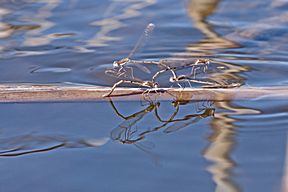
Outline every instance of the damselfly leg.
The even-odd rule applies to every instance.
[[[197,70],[201,70],[202,67],[203,69],[204,74],[208,69],[208,64],[209,66],[210,60],[208,59],[198,59],[192,66],[191,75],[193,75],[194,79],[196,78]]]
[[[157,83],[150,81],[133,80],[121,80],[119,81],[114,84],[109,92],[109,93],[103,95],[103,97],[109,97],[113,92],[118,85],[119,87],[119,85],[124,83],[129,84],[133,84],[138,86],[145,87],[150,89],[152,88],[156,88],[154,89],[158,88],[158,83]]]

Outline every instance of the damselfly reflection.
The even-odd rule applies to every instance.
[[[154,102],[150,101],[147,106],[143,109],[132,114],[133,115],[126,116],[120,113],[113,101],[110,98],[110,103],[113,109],[117,116],[121,117],[124,121],[111,131],[111,139],[119,142],[122,144],[131,144],[135,145],[142,150],[146,152],[150,149],[151,151],[151,144],[147,146],[146,135],[158,132],[159,130],[163,130],[162,134],[163,133],[170,133],[181,129],[185,127],[190,126],[196,123],[202,119],[209,117],[213,117],[215,110],[213,107],[213,103],[209,101],[198,101],[197,103],[189,102],[184,102],[180,100],[176,100],[170,104],[172,104],[172,110],[170,111],[165,110],[164,116],[170,114],[167,120],[163,120],[160,116],[161,106],[161,102]],[[190,109],[188,113],[183,115],[183,111],[179,114],[181,107],[188,109]],[[190,114],[192,107],[186,108],[185,106],[193,103],[195,110]]]
[[[122,144],[132,144],[142,151],[149,155],[150,156],[154,159],[157,160],[157,155],[154,154],[150,151],[154,148],[154,144],[150,142],[144,141],[143,143],[144,136],[141,136],[138,134],[139,130],[137,124],[138,122],[144,118],[144,117],[155,109],[159,103],[149,103],[149,105],[145,108],[131,115],[127,116],[122,115],[117,109],[112,100],[110,100],[110,103],[115,113],[124,120],[121,124],[111,131],[110,137],[114,140],[119,142]]]
[[[209,101],[199,101],[193,102],[193,104],[195,109],[195,113],[186,115],[184,117],[178,118],[174,118],[175,115],[173,113],[173,119],[169,118],[168,120],[163,120],[160,116],[156,107],[155,111],[155,115],[160,122],[161,122],[172,124],[165,128],[164,133],[168,133],[176,131],[181,129],[198,122],[200,120],[209,117],[214,116],[215,110],[213,106],[213,101],[207,100]],[[184,105],[191,104],[192,102],[184,102],[180,100],[177,100],[172,102],[172,104],[175,108],[178,114],[179,108],[179,106]]]

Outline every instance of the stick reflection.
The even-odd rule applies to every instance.
[[[63,134],[46,135],[33,133],[31,134],[24,134],[16,136],[0,138],[0,157],[14,157],[19,156],[53,151],[57,149],[80,148],[96,148],[104,145],[111,139],[122,144],[131,144],[155,159],[158,157],[152,151],[155,145],[151,142],[147,141],[146,137],[150,134],[156,133],[158,131],[163,130],[163,134],[173,133],[200,121],[200,120],[214,115],[213,102],[207,101],[196,102],[184,101],[179,99],[172,102],[165,103],[172,104],[172,110],[165,110],[165,114],[162,114],[161,105],[159,101],[149,101],[147,105],[142,105],[142,109],[130,115],[126,116],[119,112],[119,111],[111,99],[110,103],[115,114],[124,121],[110,132],[110,137],[96,138],[83,138],[76,136],[70,136]],[[186,105],[192,105],[191,110],[194,106],[194,111],[189,110],[189,114],[183,116],[181,108]],[[146,123],[150,121],[152,123]]]
[[[80,138],[61,135],[44,135],[29,134],[25,135],[22,135],[0,139],[0,157],[13,157],[31,154],[47,152],[62,148],[78,148],[99,147],[105,144],[109,141],[109,138]]]

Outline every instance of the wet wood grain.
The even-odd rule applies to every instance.
[[[288,87],[243,87],[239,88],[226,89],[188,88],[183,89],[179,88],[167,88],[159,90],[155,93],[151,91],[149,94],[142,94],[145,89],[133,88],[116,88],[112,96],[113,100],[140,100],[146,98],[146,99],[169,100],[177,99],[184,100],[216,100],[214,101],[234,100],[269,99],[288,99]],[[96,101],[103,101],[109,99],[102,96],[110,91],[110,87],[67,85],[50,85],[14,84],[2,84],[0,87],[0,102],[4,103],[15,102],[63,102]]]

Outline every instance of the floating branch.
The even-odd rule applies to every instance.
[[[60,102],[93,101],[104,101],[108,99],[103,97],[103,95],[109,93],[112,89],[108,87],[85,85],[55,84],[2,84],[0,87],[0,102],[4,103],[15,102],[53,102],[57,101]],[[216,101],[231,100],[247,100],[264,98],[267,99],[288,99],[288,87],[241,87],[239,88],[185,88],[186,89],[178,88],[159,88],[155,94],[152,90],[145,96],[146,100],[148,98],[160,100],[174,100],[176,99],[185,101],[194,100],[212,100]],[[123,88],[117,87],[113,93],[113,100],[142,100],[144,97],[143,93],[148,89],[138,88]]]

